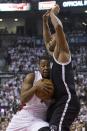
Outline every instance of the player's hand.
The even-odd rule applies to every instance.
[[[48,92],[49,94],[50,90],[52,90],[54,88],[53,84],[51,80],[50,81],[48,80],[42,79],[41,81],[43,82],[45,86],[44,86],[43,90]]]
[[[33,88],[36,88],[35,93],[41,100],[46,101],[52,98],[54,93],[54,89],[52,81],[47,79],[42,79],[38,81],[34,84],[35,87]]]
[[[33,88],[36,90],[38,89],[39,90],[43,90],[46,86],[47,88],[47,84],[42,81],[43,80],[39,80],[36,82],[35,83]]]
[[[51,81],[43,79],[42,79],[38,81],[37,81],[34,86],[35,86],[36,90],[40,90],[41,92],[41,90],[47,93],[51,93],[50,92],[54,87],[53,88],[53,83]]]
[[[44,22],[48,22],[49,14],[50,16],[50,11],[48,10],[43,16],[43,20]]]
[[[51,12],[52,12],[56,15],[59,13],[60,9],[59,5],[57,4],[55,5],[54,6],[51,10]]]

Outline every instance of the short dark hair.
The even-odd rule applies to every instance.
[[[41,60],[48,60],[50,63],[50,59],[48,54],[44,55],[39,57],[39,64]]]

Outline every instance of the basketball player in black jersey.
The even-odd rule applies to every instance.
[[[69,49],[68,44],[66,40],[65,35],[63,31],[63,26],[61,22],[57,16],[55,16],[59,13],[60,7],[59,9],[59,5],[55,5],[51,10],[51,11],[46,12],[43,16],[43,35],[45,43],[45,45],[49,53],[49,54],[53,56],[52,77],[52,78],[55,90],[54,96],[55,100],[55,103],[48,109],[48,113],[47,113],[49,124],[49,128],[43,128],[38,131],[70,131],[70,129],[69,129],[72,123],[77,116],[79,112],[80,108],[79,100],[78,100],[75,89],[74,78],[71,63],[71,54]],[[50,17],[55,30],[55,34],[52,35],[50,31],[48,23],[48,18]],[[49,117],[50,115],[50,119]]]

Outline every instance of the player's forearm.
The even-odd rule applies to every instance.
[[[62,22],[60,20],[52,11],[50,13],[51,21],[55,29],[55,31],[57,27],[60,26],[63,28]]]
[[[29,101],[34,94],[35,92],[35,88],[34,90],[32,86],[30,89],[25,91],[21,93],[21,102],[25,103]]]
[[[48,23],[43,20],[43,37],[45,41],[45,43],[48,43],[51,39],[51,34]]]

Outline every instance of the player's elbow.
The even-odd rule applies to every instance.
[[[26,94],[21,93],[20,98],[20,99],[22,103],[26,103],[28,101],[25,95]]]
[[[63,28],[59,23],[56,27],[56,32],[60,32],[63,31]]]
[[[20,97],[20,101],[23,103],[25,103],[25,100],[22,94]]]

